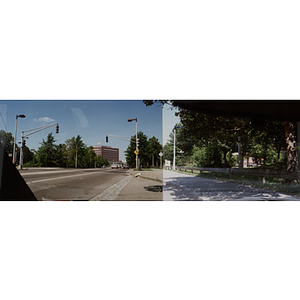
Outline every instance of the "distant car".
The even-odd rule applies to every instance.
[[[123,165],[123,169],[129,169],[129,165]]]
[[[117,164],[113,164],[112,166],[111,164],[111,169],[118,169],[118,165]]]

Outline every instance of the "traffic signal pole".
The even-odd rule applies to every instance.
[[[138,138],[137,118],[133,119],[128,119],[128,122],[136,121],[136,142],[135,140],[136,146],[135,154],[136,156],[136,169],[141,170],[140,163],[140,155],[139,150],[140,142]],[[114,137],[123,140],[130,141],[131,143],[131,138],[127,137],[124,137],[112,135],[108,134],[107,136],[106,134],[106,142],[108,142],[108,137]]]
[[[23,152],[25,152],[25,149],[22,148],[25,148],[23,132],[22,133],[21,145],[20,150],[20,157],[19,168],[22,169],[23,163]]]
[[[24,131],[22,131],[21,147],[20,150],[20,158],[19,169],[22,169],[23,165],[23,160],[24,156],[23,153],[25,153],[25,147],[26,141],[25,143],[25,138],[28,137],[28,136],[43,130],[55,125],[56,125],[56,133],[59,133],[59,123],[52,123],[54,124],[47,125],[32,129]],[[25,135],[23,134],[27,132],[31,132]]]
[[[136,169],[141,170],[140,164],[140,160],[139,145],[138,133],[137,126],[137,118],[133,119],[128,119],[128,122],[136,121],[136,152],[135,150],[136,158]]]
[[[136,154],[137,152],[136,159],[136,169],[140,170],[139,157],[139,151],[138,147],[139,149],[138,138],[137,123],[137,117],[136,120]]]

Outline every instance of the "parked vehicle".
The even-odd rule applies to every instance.
[[[129,165],[123,165],[123,169],[129,169]]]
[[[118,169],[118,165],[117,164],[113,164],[112,166],[111,164],[111,169]]]

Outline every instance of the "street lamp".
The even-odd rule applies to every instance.
[[[128,122],[136,121],[136,169],[140,170],[139,157],[138,142],[138,138],[137,123],[137,118],[133,119],[128,119]]]
[[[173,155],[173,165],[172,169],[174,170],[176,169],[175,164],[176,166],[176,149],[175,151],[176,147],[176,130],[177,128],[181,129],[185,127],[179,126],[174,126],[173,132],[174,138],[173,136],[174,140]]]
[[[16,142],[17,126],[17,121],[20,116],[20,118],[24,118],[27,117],[23,114],[19,115],[16,115],[16,119],[15,130],[14,145],[13,150],[13,156],[12,160],[13,164],[15,163],[15,159],[16,155],[15,151],[16,149],[15,150],[16,146]]]
[[[181,164],[183,167],[183,157],[184,151],[182,150],[180,150],[181,156]]]

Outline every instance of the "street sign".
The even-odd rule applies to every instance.
[[[133,152],[137,155],[138,155],[138,151],[136,150]]]
[[[165,160],[165,165],[166,167],[170,167],[171,166],[171,162],[169,160]]]
[[[163,155],[162,151],[161,153],[160,151],[159,156],[162,157]]]

